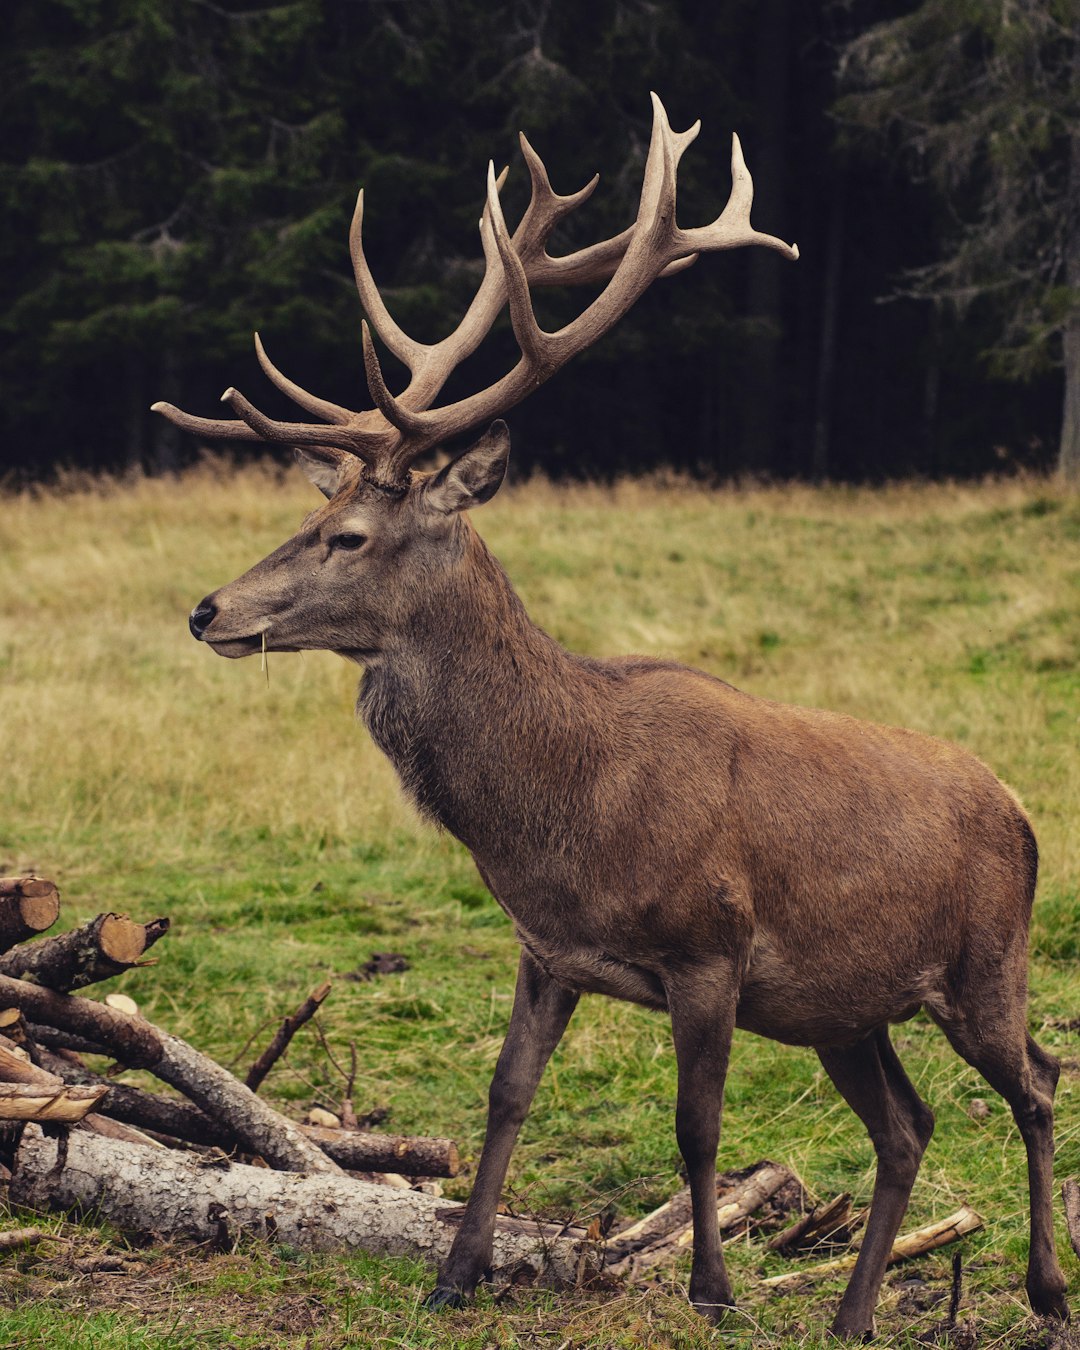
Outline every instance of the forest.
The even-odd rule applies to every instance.
[[[569,251],[622,230],[635,216],[655,88],[679,130],[700,117],[704,129],[680,167],[679,224],[711,221],[728,196],[730,133],[739,132],[755,182],[754,225],[799,243],[798,264],[759,248],[703,259],[689,272],[658,283],[619,327],[511,414],[515,472],[603,478],[666,466],[704,477],[866,481],[1053,470],[1080,481],[1080,18],[1075,0],[733,0],[707,7],[684,0],[600,0],[588,6],[541,0],[11,0],[3,55],[0,260],[0,467],[16,484],[66,470],[172,472],[199,455],[200,446],[149,411],[159,398],[201,415],[218,416],[221,388],[235,384],[273,417],[296,416],[258,370],[251,340],[257,329],[275,363],[308,389],[351,408],[368,407],[347,232],[357,189],[364,186],[366,255],[392,314],[419,341],[436,341],[459,321],[483,273],[478,221],[488,160],[512,166],[503,197],[511,227],[527,201],[528,178],[516,141],[525,130],[563,193],[601,173],[597,194],[560,229],[553,251]],[[483,346],[446,390],[454,399],[500,377],[517,357],[506,314]],[[545,290],[536,301],[542,324],[566,323],[591,297]],[[404,371],[385,355],[389,385],[398,389]]]

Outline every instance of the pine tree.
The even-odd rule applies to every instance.
[[[932,183],[948,214],[932,257],[900,280],[898,292],[927,299],[992,325],[993,336],[984,354],[992,374],[1022,380],[1056,365],[1064,368],[1065,395],[1058,463],[1065,480],[1080,485],[1080,15],[1076,0],[924,0],[911,14],[874,25],[844,47],[840,71],[847,90],[835,109],[847,127],[876,133],[875,153],[880,153],[881,139],[898,150],[909,172]]]

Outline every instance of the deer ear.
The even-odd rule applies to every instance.
[[[497,419],[474,445],[428,480],[424,489],[425,504],[433,511],[442,514],[450,514],[482,504],[491,498],[499,488],[505,475],[510,447],[509,433],[505,422]]]
[[[341,463],[338,459],[324,458],[316,452],[294,447],[294,457],[307,478],[329,499],[334,496],[339,486]]]

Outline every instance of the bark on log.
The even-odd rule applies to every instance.
[[[234,1132],[220,1125],[191,1103],[172,1099],[113,1081],[107,1082],[84,1065],[75,1064],[45,1048],[42,1064],[65,1082],[109,1086],[109,1095],[102,1107],[103,1114],[115,1120],[191,1143],[230,1150],[241,1144]],[[461,1166],[456,1145],[450,1139],[406,1137],[347,1130],[328,1130],[302,1125],[297,1127],[303,1137],[315,1144],[339,1166],[349,1171],[399,1173],[415,1176],[456,1177]]]
[[[157,1031],[143,1020],[125,1015],[84,997],[57,993],[29,982],[0,974],[0,1005],[17,1007],[32,1021],[73,1033],[104,1048],[104,1053],[111,1054],[133,1068],[148,1068],[162,1058],[163,1046]]]
[[[123,915],[104,913],[75,930],[18,946],[0,956],[0,974],[25,979],[58,992],[68,992],[118,975],[139,964],[146,950],[169,930],[169,919],[160,918],[146,924],[140,924]]]
[[[932,1250],[957,1240],[961,1237],[982,1227],[983,1219],[972,1209],[964,1204],[961,1209],[944,1219],[900,1236],[895,1241],[888,1257],[888,1265]],[[857,1260],[856,1254],[764,1279],[760,1283],[766,1287],[778,1287],[845,1272],[853,1268]]]
[[[251,1091],[256,1091],[270,1070],[287,1048],[297,1030],[315,1015],[331,991],[332,984],[328,980],[313,991],[294,1013],[284,1019],[269,1046],[252,1065],[245,1078],[245,1084]]]
[[[4,952],[24,940],[48,929],[56,920],[59,914],[59,894],[54,883],[35,876],[0,878],[0,952]]]
[[[303,1135],[316,1144],[341,1166],[352,1171],[396,1172],[414,1176],[455,1177],[460,1169],[460,1160],[456,1144],[449,1139],[433,1137],[409,1137],[339,1129],[333,1130],[312,1126],[300,1126]]]
[[[1070,1178],[1063,1183],[1062,1194],[1068,1231],[1071,1244],[1075,1253],[1080,1257],[1080,1188],[1075,1179]]]
[[[23,1132],[10,1188],[11,1202],[37,1210],[91,1213],[129,1232],[208,1241],[220,1240],[222,1221],[231,1240],[242,1232],[282,1241],[306,1251],[362,1250],[374,1253],[420,1256],[433,1261],[448,1252],[456,1226],[443,1201],[413,1190],[398,1190],[340,1176],[283,1174],[240,1164],[219,1168],[204,1167],[181,1153],[160,1153],[122,1144],[82,1131],[72,1131],[64,1144],[30,1124]],[[527,1220],[503,1220],[496,1226],[493,1269],[519,1272],[523,1262],[550,1279],[572,1284],[594,1249],[577,1239],[549,1236]]]

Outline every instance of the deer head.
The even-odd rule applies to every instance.
[[[194,417],[164,402],[153,408],[181,428],[204,437],[291,444],[305,472],[330,500],[292,539],[232,584],[204,599],[191,615],[191,631],[223,655],[239,656],[263,649],[323,648],[359,654],[378,652],[395,625],[407,621],[410,596],[432,570],[453,565],[469,528],[460,513],[490,498],[504,477],[509,445],[505,424],[496,421],[479,441],[435,474],[420,474],[411,466],[428,451],[489,422],[513,406],[611,328],[656,279],[685,269],[702,253],[758,244],[797,259],[797,248],[751,227],[752,183],[737,136],[733,138],[731,195],[722,213],[709,225],[684,230],[675,222],[676,172],[681,155],[698,134],[700,122],[680,134],[672,131],[660,99],[653,93],[653,123],[637,218],[625,232],[568,255],[552,258],[546,244],[556,224],[594,192],[598,177],[571,196],[555,194],[544,165],[523,134],[519,140],[532,185],[531,200],[513,237],[506,227],[498,193],[503,180],[490,165],[480,232],[486,266],[483,281],[459,326],[440,342],[425,346],[406,335],[389,315],[368,268],[362,245],[363,191],[359,195],[349,238],[359,297],[378,336],[411,372],[408,386],[397,396],[388,390],[367,322],[361,324],[366,377],[374,408],[356,413],[305,391],[275,367],[256,333],[257,359],[272,382],[319,422],[275,422],[232,387],[221,398],[240,420]],[[494,385],[453,403],[433,406],[451,371],[476,349],[506,303],[520,352],[518,363]],[[565,327],[551,333],[538,327],[529,286],[585,284],[607,282],[595,300]]]

